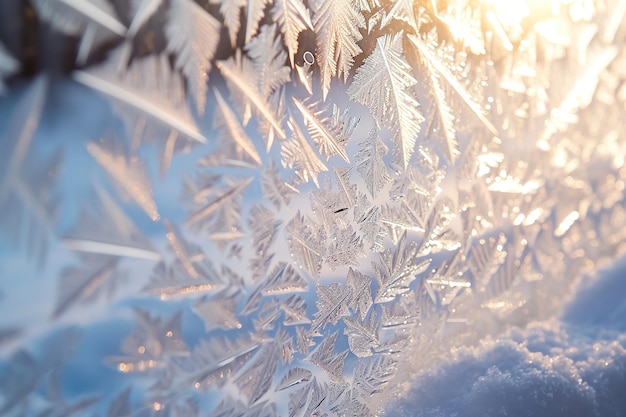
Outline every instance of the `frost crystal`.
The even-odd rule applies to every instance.
[[[322,77],[322,91],[325,99],[329,91],[331,77],[336,76],[341,77],[346,80],[349,72],[353,65],[355,57],[363,51],[356,43],[363,38],[358,29],[365,27],[365,21],[360,11],[356,10],[350,0],[327,1],[319,0],[314,0],[311,5],[313,12],[313,25],[318,37],[315,56],[320,66]]]
[[[295,174],[301,183],[307,183],[310,179],[319,187],[318,177],[321,172],[329,170],[311,147],[303,133],[294,120],[290,120],[289,125],[293,133],[293,137],[284,143],[281,148],[282,165],[293,169]]]
[[[278,24],[283,35],[285,44],[287,48],[290,62],[292,67],[294,66],[294,57],[298,50],[298,37],[301,32],[307,29],[312,29],[312,24],[309,11],[301,0],[276,0],[271,10],[272,17]]]
[[[363,178],[367,185],[368,190],[374,198],[380,190],[390,179],[387,168],[382,158],[387,152],[387,148],[378,137],[376,130],[372,129],[365,140],[359,143],[361,147],[356,156],[356,165],[358,173]]]
[[[175,64],[187,78],[191,90],[196,92],[195,97],[197,108],[200,113],[204,112],[207,89],[208,72],[211,68],[211,60],[216,50],[219,37],[219,21],[191,0],[173,0],[170,5],[168,22],[166,28],[166,33],[169,39],[167,49],[176,55]]]
[[[367,106],[379,126],[389,128],[395,132],[394,161],[399,165],[406,168],[414,151],[417,136],[420,130],[420,123],[424,120],[419,110],[420,106],[411,90],[417,81],[411,73],[411,68],[403,56],[402,33],[392,36],[385,36],[378,39],[376,47],[361,67],[357,71],[353,82],[348,90],[351,98]]]

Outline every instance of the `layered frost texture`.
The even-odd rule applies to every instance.
[[[563,303],[586,274],[619,257],[626,248],[624,116],[626,112],[626,2],[555,0],[548,2],[337,0],[132,0],[35,0],[3,4],[3,19],[15,22],[0,29],[0,404],[0,415],[210,416],[413,415],[593,415],[620,415],[623,406],[613,392],[623,385],[624,326],[603,333],[580,316],[583,307],[574,307],[558,320]],[[582,294],[573,305],[585,305]]]

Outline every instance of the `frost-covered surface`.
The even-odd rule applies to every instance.
[[[0,415],[152,415],[287,416],[377,414],[418,382],[414,378],[462,345],[471,349],[483,339],[555,314],[579,277],[624,253],[626,237],[624,121],[626,97],[624,2],[557,1],[545,5],[521,2],[513,9],[494,2],[302,0],[197,2],[193,0],[36,0],[24,3],[24,15],[45,21],[40,30],[52,32],[33,53],[65,40],[72,59],[65,74],[44,67],[35,77],[12,76],[28,56],[11,46],[0,58],[8,86],[0,104],[0,360]]]
[[[389,408],[387,415],[418,416],[564,416],[623,416],[626,412],[626,400],[623,395],[626,389],[626,321],[624,317],[626,306],[626,291],[624,285],[626,262],[623,258],[608,269],[598,271],[593,280],[587,278],[579,288],[573,301],[567,303],[560,318],[542,322],[535,322],[525,329],[514,328],[497,337],[484,340],[477,347],[458,347],[449,358],[417,377],[414,385],[404,399]]]

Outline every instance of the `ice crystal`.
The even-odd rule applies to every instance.
[[[128,50],[129,45],[121,45],[115,52],[109,61],[98,68],[87,70],[76,70],[72,77],[77,81],[109,97],[113,105],[117,106],[126,123],[128,134],[132,139],[132,143],[136,144],[147,138],[152,139],[155,131],[162,147],[161,156],[161,172],[166,172],[170,165],[174,153],[190,145],[189,141],[206,144],[207,140],[201,133],[189,110],[180,99],[183,93],[181,79],[171,71],[169,63],[165,58],[147,57],[133,63],[129,69],[119,74],[118,67],[125,64],[124,57]],[[122,175],[117,169],[113,174]],[[154,74],[144,78],[145,73]],[[102,154],[96,150],[97,155]],[[114,162],[120,164],[119,160]]]
[[[406,168],[414,151],[417,136],[420,130],[420,125],[424,119],[420,112],[420,107],[411,90],[418,82],[411,73],[411,68],[403,56],[402,33],[392,36],[384,36],[378,39],[376,47],[358,70],[348,92],[353,99],[367,106],[380,127],[385,127],[395,131],[393,153],[395,162],[399,165]]]
[[[151,188],[144,170],[143,164],[139,161],[135,159],[129,160],[119,151],[114,148],[110,141],[102,140],[103,144],[97,143],[91,143],[87,145],[87,150],[98,163],[117,184],[135,200],[152,220],[158,220],[160,216],[153,198]]]
[[[209,292],[216,292],[224,288],[225,284],[218,278],[210,263],[206,262],[195,262],[185,267],[183,262],[178,261],[171,265],[167,266],[164,262],[160,262],[154,269],[153,274],[149,282],[143,289],[145,292],[156,295],[162,300],[166,300],[181,297],[189,297],[194,294],[199,294]]]
[[[269,249],[276,237],[276,234],[281,223],[279,220],[275,219],[272,211],[262,206],[254,206],[250,212],[250,218],[248,223],[252,236],[252,242],[255,250],[258,256],[266,258],[271,256]]]
[[[201,161],[201,165],[210,166],[229,165],[236,166],[261,165],[261,158],[253,143],[246,132],[244,127],[236,114],[217,89],[213,91],[215,95],[219,111],[216,115],[214,125],[214,129],[223,128],[220,140],[220,147],[208,157]]]
[[[3,364],[0,380],[0,391],[3,396],[3,402],[0,411],[4,413],[9,413],[14,410],[29,410],[30,397],[39,389],[43,388],[44,384],[54,387],[54,384],[58,384],[64,366],[75,351],[81,336],[80,332],[73,329],[63,329],[43,340],[41,353],[37,356],[25,349],[21,349],[12,354],[9,360]],[[58,343],[64,343],[65,350],[58,350],[53,347]],[[51,393],[62,401],[61,393]],[[48,398],[52,401],[56,398]],[[94,402],[92,397],[90,403]]]
[[[371,277],[366,276],[358,271],[350,268],[347,277],[347,283],[351,290],[351,296],[352,298],[350,306],[352,310],[359,313],[361,319],[364,319],[367,314],[372,303],[372,297],[370,284],[371,282]]]
[[[427,74],[430,85],[429,90],[432,96],[432,100],[424,100],[431,103],[431,107],[425,110],[425,117],[427,121],[425,128],[427,137],[434,137],[440,139],[443,154],[447,161],[453,164],[460,153],[455,126],[455,117],[449,104],[449,97],[446,93],[439,78],[439,74],[434,71],[427,59],[423,59],[423,68],[421,72]]]
[[[130,23],[127,34],[130,38],[134,38],[145,26],[149,25],[149,22],[157,16],[157,13],[163,4],[163,0],[131,0],[128,5],[128,14],[130,17]]]
[[[237,42],[237,37],[240,27],[240,17],[243,7],[247,4],[246,0],[229,1],[227,0],[216,0],[212,2],[219,4],[219,9],[223,19],[224,24],[228,30],[228,35],[231,45],[235,46]]]
[[[259,89],[257,79],[257,75],[253,67],[253,63],[238,50],[237,54],[225,61],[217,61],[216,65],[230,86],[231,92],[235,92],[241,105],[245,109],[253,109],[270,127],[270,132],[277,134],[280,139],[285,139],[286,135],[277,116],[273,107]],[[253,110],[244,110],[244,114],[248,114]],[[268,74],[269,77],[273,77],[277,74]]]
[[[270,278],[263,286],[262,292],[264,295],[281,294],[287,294],[297,292],[306,292],[307,288],[307,283],[297,272],[294,268],[289,265],[283,263],[278,265],[272,273],[269,274]]]
[[[184,373],[182,376],[182,384],[199,388],[205,388],[209,386],[223,386],[230,377],[242,367],[255,353],[259,348],[259,344],[247,339],[230,340],[221,338],[219,339],[213,338],[210,340],[203,340],[194,348],[189,358],[184,358],[180,362],[180,366]]]
[[[238,377],[235,382],[243,393],[247,396],[249,406],[253,405],[270,389],[277,364],[277,358],[272,346],[268,345],[257,354],[255,359],[246,372]]]
[[[379,345],[378,331],[380,324],[378,315],[375,310],[372,310],[366,318],[354,317],[356,318],[346,318],[344,321],[346,327],[344,331],[348,337],[348,342],[351,352],[359,358],[367,357],[372,355],[372,349],[375,349]]]
[[[271,25],[263,25],[258,35],[251,39],[246,45],[245,50],[252,61],[259,92],[261,97],[269,97],[277,90],[286,83],[290,81],[290,68],[284,64],[286,55],[282,47],[280,36],[277,33],[277,29],[275,24]]]
[[[233,184],[227,184],[223,187],[207,190],[202,187],[192,186],[194,195],[193,199],[192,208],[189,216],[185,222],[185,226],[197,230],[208,229],[210,233],[218,235],[222,232],[228,237],[236,238],[240,236],[237,233],[239,217],[239,204],[240,196],[244,189],[251,183],[252,179],[248,178]]]
[[[416,243],[412,241],[407,242],[407,233],[405,232],[400,239],[393,253],[389,250],[383,252],[380,256],[380,262],[372,264],[379,286],[375,299],[375,303],[384,303],[392,300],[398,295],[409,291],[409,284],[416,279],[417,274],[424,271],[429,266],[430,260],[416,261],[418,247]]]
[[[112,364],[121,372],[125,373],[138,372],[143,373],[165,368],[168,364],[168,359],[187,356],[189,352],[187,346],[181,338],[181,314],[176,314],[166,320],[153,316],[147,310],[134,309],[136,327],[122,343],[121,347],[123,355],[119,356],[110,356],[105,359]]]
[[[132,257],[143,259],[158,260],[161,256],[152,246],[148,240],[115,202],[110,195],[101,189],[97,189],[96,193],[98,204],[83,208],[76,224],[63,238],[64,245],[72,250],[80,252],[123,257]]]
[[[332,270],[339,266],[348,265],[358,265],[358,258],[364,256],[362,240],[350,227],[337,232],[334,237],[334,241],[327,250],[326,262],[327,262]]]
[[[208,72],[211,68],[211,60],[216,50],[219,39],[219,21],[200,7],[197,3],[191,0],[173,0],[170,5],[168,21],[165,30],[168,37],[167,50],[176,55],[175,65],[185,74],[191,90],[196,91],[195,98],[197,108],[200,113],[204,112],[207,89]]]
[[[341,317],[349,315],[348,306],[352,299],[352,292],[350,287],[342,287],[337,283],[333,283],[328,286],[318,286],[317,290],[318,294],[317,307],[318,310],[316,314],[311,327],[312,331],[317,332],[322,329],[328,324],[336,324]]]
[[[289,388],[298,384],[302,384],[308,382],[311,378],[312,374],[309,370],[297,367],[289,370],[284,376],[281,380],[277,389],[282,390]]]
[[[345,150],[346,145],[351,136],[358,121],[358,118],[348,116],[350,110],[346,109],[341,115],[337,106],[333,106],[332,117],[323,116],[325,109],[318,110],[316,104],[307,105],[294,97],[294,102],[296,106],[301,112],[306,124],[309,134],[312,139],[318,146],[321,154],[325,155],[327,159],[332,155],[340,155],[345,161],[349,163],[348,157]]]
[[[393,376],[395,369],[395,364],[392,358],[383,356],[377,356],[377,357],[362,361],[360,361],[355,371],[355,375],[356,385],[366,396],[370,396],[382,389]]]
[[[259,332],[269,331],[274,329],[280,314],[280,310],[277,298],[273,298],[268,301],[264,301],[259,310],[257,314],[257,318],[253,320],[253,324],[255,329]]]
[[[382,158],[386,154],[388,150],[384,144],[380,139],[375,129],[372,129],[367,138],[360,143],[361,148],[356,155],[356,163],[357,171],[366,182],[368,190],[374,198],[380,190],[390,179],[386,166]]]
[[[311,224],[298,212],[294,218],[286,225],[286,230],[290,237],[288,241],[294,258],[299,264],[299,266],[313,276],[317,276],[321,268],[322,261],[325,254],[325,249],[323,245],[323,237],[318,230],[313,229]]]
[[[310,13],[302,1],[298,0],[277,0],[271,10],[272,17],[278,24],[283,35],[285,44],[287,48],[290,62],[293,68],[295,62],[294,57],[298,50],[299,43],[297,38],[301,32],[307,29],[312,29],[313,27],[310,17]]]
[[[407,35],[408,38],[416,48],[422,59],[428,62],[430,66],[434,69],[458,96],[471,111],[474,115],[493,135],[497,135],[497,130],[493,124],[487,119],[470,94],[440,59],[433,55],[433,52],[425,42],[415,35]],[[441,117],[445,122],[445,118],[450,118],[445,114],[447,113],[445,107],[440,106]],[[435,95],[441,95],[440,91],[434,90]],[[437,82],[437,78],[433,78],[433,83]]]
[[[289,203],[292,197],[298,193],[297,189],[287,182],[283,181],[280,177],[279,172],[272,162],[264,170],[262,176],[262,184],[265,195],[268,200],[272,202],[276,209],[280,209],[282,205],[288,206]]]
[[[354,62],[354,58],[363,51],[356,43],[363,38],[358,29],[365,27],[364,18],[349,0],[341,0],[330,2],[314,0],[311,5],[313,26],[318,36],[315,56],[321,70],[322,93],[325,99],[329,91],[331,78],[335,76],[340,77],[345,81]]]
[[[334,348],[338,333],[336,332],[324,338],[315,351],[310,355],[310,361],[315,365],[319,366],[327,372],[330,378],[336,381],[340,381],[343,380],[343,371],[344,361],[349,352],[346,350],[337,354],[334,353]]]
[[[293,119],[288,123],[293,133],[293,137],[281,145],[282,165],[293,169],[295,174],[302,183],[308,183],[310,178],[319,187],[318,178],[318,173],[329,170],[312,148],[301,130]]]
[[[306,304],[304,300],[299,296],[291,295],[281,306],[285,314],[284,326],[289,326],[301,324],[307,324],[311,322],[307,315],[306,310]]]

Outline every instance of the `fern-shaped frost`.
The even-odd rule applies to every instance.
[[[252,178],[248,178],[234,183],[227,188],[225,192],[217,194],[215,197],[211,196],[205,196],[197,202],[198,208],[192,211],[190,215],[184,223],[188,227],[201,228],[210,223],[209,227],[213,227],[219,219],[219,212],[234,213],[239,213],[238,207],[232,207],[239,205],[233,200],[239,196],[248,185],[252,182]]]
[[[297,99],[293,98],[294,103],[301,113],[304,119],[309,133],[312,139],[318,146],[321,154],[325,155],[327,159],[333,155],[339,155],[342,159],[348,163],[350,162],[345,149],[348,141],[352,135],[358,122],[358,118],[348,116],[348,108],[341,112],[337,106],[333,104],[332,117],[324,116],[326,109],[318,109],[316,104],[308,105]]]
[[[129,39],[133,39],[138,33],[157,13],[163,4],[163,0],[129,0],[128,5],[129,10],[128,13],[132,18],[128,29],[127,36]]]
[[[298,126],[296,122],[292,119],[288,124],[293,132],[293,137],[289,140],[283,143],[281,147],[281,162],[284,167],[292,168],[301,183],[306,183],[310,181],[314,182],[316,186],[319,186],[318,179],[318,173],[329,170],[311,147],[303,133]]]
[[[78,220],[72,228],[63,238],[64,245],[73,250],[81,252],[124,257],[133,257],[143,259],[159,260],[160,256],[155,250],[147,239],[125,214],[122,210],[104,190],[97,189],[98,204],[93,207],[86,207],[82,210]]]
[[[216,50],[219,39],[219,22],[192,0],[172,0],[170,4],[169,15],[165,30],[168,39],[167,50],[175,55],[175,65],[182,71],[189,83],[189,90],[196,104],[199,113],[203,113],[206,101],[208,73],[211,68],[211,60]]]
[[[91,22],[95,23],[122,37],[126,34],[126,27],[121,23],[115,14],[113,7],[105,0],[34,0],[33,2],[39,13],[43,18],[51,22],[53,25],[64,33],[73,35],[81,32]]]
[[[396,362],[389,356],[381,355],[359,361],[354,374],[354,385],[364,394],[366,398],[371,396],[376,393],[381,391],[388,382],[393,378],[396,367]]]
[[[278,386],[277,391],[284,390],[296,385],[303,384],[307,382],[311,379],[312,374],[309,370],[302,368],[296,367],[289,370],[283,377],[280,382]]]
[[[234,47],[237,43],[237,38],[239,34],[240,26],[240,19],[242,8],[246,6],[247,2],[246,0],[212,0],[209,2],[219,4],[220,6],[219,10],[223,17],[224,24],[228,30],[228,34],[231,46]]]
[[[254,161],[257,165],[261,165],[261,159],[255,147],[235,113],[216,88],[214,91],[220,116],[215,117],[214,127],[224,127],[221,139],[221,144],[234,142],[237,154],[241,155],[239,158],[240,162],[246,161],[243,154]],[[237,165],[238,160],[234,160],[231,164]]]
[[[283,181],[277,168],[271,160],[268,166],[264,170],[262,174],[261,181],[265,197],[267,200],[271,201],[275,208],[279,210],[283,205],[288,206],[291,199],[294,195],[298,194],[298,190],[292,185],[284,181]]]
[[[379,126],[389,128],[395,133],[393,154],[395,163],[399,166],[406,168],[415,149],[415,145],[423,118],[419,110],[419,104],[414,97],[412,89],[417,82],[411,73],[412,69],[403,56],[402,32],[393,36],[387,35],[380,37],[374,50],[357,71],[353,81],[348,90],[351,98],[367,106]]]
[[[349,315],[348,309],[352,299],[352,292],[350,287],[342,287],[336,283],[332,283],[328,287],[319,285],[317,286],[318,298],[316,303],[318,310],[311,326],[312,332],[317,332],[328,324],[336,324],[339,319],[345,316]]]
[[[204,262],[194,262],[193,269],[195,276],[191,276],[185,269],[182,263],[176,262],[172,265],[167,265],[163,262],[159,263],[154,269],[149,282],[144,287],[142,291],[158,296],[162,300],[167,300],[177,298],[185,298],[204,293],[212,293],[217,292],[225,288],[226,284],[221,281],[213,269],[211,264]]]
[[[332,1],[314,0],[309,3],[313,13],[313,24],[317,37],[316,59],[321,69],[322,92],[325,99],[329,91],[331,78],[336,76],[346,80],[354,63],[354,58],[363,51],[356,43],[362,39],[359,29],[365,27],[365,22],[361,13],[355,9],[350,0],[336,0]]]
[[[263,26],[258,34],[247,43],[244,49],[248,55],[252,60],[252,64],[257,82],[258,90],[261,97],[268,97],[284,84],[290,81],[290,76],[291,72],[289,67],[285,65],[286,57],[279,34],[277,32],[276,24]]]
[[[188,111],[184,106],[176,105],[171,97],[181,92],[180,83],[175,80],[176,76],[168,72],[169,64],[161,59],[147,58],[134,66],[117,80],[110,75],[117,73],[115,65],[119,63],[119,58],[123,51],[119,50],[115,58],[109,60],[111,67],[105,65],[101,68],[97,68],[87,71],[77,71],[73,74],[75,80],[108,96],[117,102],[142,113],[151,118],[156,122],[177,131],[181,134],[201,143],[206,143],[206,139],[200,132]],[[140,79],[145,81],[142,83],[136,83]],[[160,72],[160,78],[155,77]]]
[[[265,7],[269,4],[271,4],[271,0],[248,0],[246,7],[246,30],[244,39],[246,44],[248,44],[252,38],[252,37],[256,35],[260,22],[264,16]]]
[[[76,81],[89,87],[110,98],[118,113],[126,123],[128,135],[133,137],[133,143],[139,143],[145,139],[152,140],[157,139],[162,146],[161,155],[161,172],[166,173],[174,153],[195,143],[204,143],[208,141],[201,132],[182,98],[184,93],[181,79],[173,73],[166,56],[155,57],[151,56],[135,60],[128,70],[119,75],[118,69],[125,64],[125,57],[131,45],[125,44],[113,51],[108,61],[100,66],[86,70],[75,70],[72,76]]]
[[[314,223],[308,222],[305,217],[298,212],[294,218],[286,225],[285,230],[287,234],[288,243],[293,257],[303,269],[313,276],[317,277],[320,271],[323,258],[325,254],[325,249],[323,245],[323,235],[320,235],[318,230],[313,229]]]
[[[356,270],[349,268],[347,279],[347,284],[350,288],[352,297],[349,307],[356,313],[358,313],[362,320],[364,320],[372,304],[371,281],[371,277],[367,276]]]
[[[231,93],[235,93],[240,97],[244,107],[251,108],[258,113],[260,118],[267,122],[280,139],[285,139],[286,135],[268,100],[268,97],[264,95],[259,91],[257,75],[254,70],[251,61],[246,57],[242,56],[241,51],[237,50],[235,56],[223,61],[218,61],[216,65],[223,77],[227,80]]]
[[[308,324],[311,322],[307,315],[306,308],[306,304],[304,300],[300,296],[296,295],[292,295],[281,304],[281,308],[284,312],[285,316],[284,323],[282,323],[286,326],[291,326],[303,324]]]
[[[427,61],[429,64],[456,93],[465,104],[474,114],[477,118],[491,134],[496,135],[498,131],[486,117],[471,96],[458,80],[449,70],[440,59],[436,57],[426,43],[420,37],[410,34],[407,37],[417,50],[423,60]]]
[[[277,356],[273,345],[265,345],[256,356],[252,364],[246,369],[245,373],[241,374],[235,381],[241,392],[245,394],[248,399],[249,407],[258,402],[264,394],[268,391],[271,386],[274,375],[277,365]]]
[[[327,250],[326,262],[333,271],[336,267],[348,265],[358,265],[358,258],[364,256],[362,239],[349,227],[335,232],[332,243]]]
[[[122,189],[142,208],[151,219],[155,221],[160,218],[155,202],[152,196],[152,189],[142,163],[138,160],[134,159],[130,160],[118,151],[107,142],[101,144],[95,143],[91,143],[87,145],[87,150],[99,164],[115,182]]]
[[[357,171],[364,180],[371,195],[375,198],[377,194],[380,190],[390,179],[387,169],[382,157],[387,153],[388,149],[380,139],[375,129],[372,129],[366,139],[359,143],[360,149],[357,153],[355,158]]]
[[[460,153],[454,125],[455,118],[446,100],[446,95],[439,79],[438,74],[434,73],[431,68],[430,73],[430,79],[432,90],[432,102],[430,107],[426,135],[438,138],[441,144],[444,156],[453,165]]]
[[[380,319],[377,310],[371,310],[369,314],[364,318],[356,317],[352,317],[344,319],[346,326],[344,332],[348,337],[348,343],[350,347],[350,351],[358,357],[361,358],[367,357],[372,355],[372,349],[377,348],[379,343],[378,330],[380,327]]]
[[[407,241],[406,231],[400,239],[396,247],[392,253],[389,249],[380,255],[380,263],[372,263],[379,287],[375,297],[375,303],[383,303],[391,301],[398,295],[408,292],[410,283],[417,278],[417,274],[423,272],[430,265],[430,260],[416,262],[416,257],[418,248],[415,242],[411,241]]]
[[[247,338],[241,338],[234,340],[223,337],[213,337],[209,340],[202,340],[194,349],[189,359],[180,360],[180,368],[184,371],[181,382],[182,386],[205,388],[212,386],[223,386],[229,378],[245,365],[259,348],[259,344]]]
[[[0,218],[0,229],[3,238],[8,237],[16,247],[25,246],[29,255],[42,262],[47,250],[48,232],[53,228],[56,203],[50,194],[54,188],[58,167],[61,161],[58,153],[35,165],[29,155],[34,137],[47,97],[48,83],[46,77],[40,77],[32,83],[20,99],[12,114],[9,125],[2,133],[0,144],[0,210],[3,214]]]
[[[274,21],[278,24],[283,35],[285,46],[287,47],[290,63],[293,68],[295,64],[294,57],[298,49],[298,37],[301,32],[307,29],[314,29],[310,17],[309,11],[301,0],[275,0],[271,13]]]
[[[86,258],[84,264],[78,267],[68,267],[63,270],[59,282],[59,294],[57,298],[57,303],[52,315],[56,319],[76,304],[93,300],[103,289],[107,288],[111,289],[119,275],[116,269],[119,258],[113,256],[97,255]]]
[[[334,348],[338,334],[338,332],[336,332],[324,338],[320,344],[310,357],[310,361],[314,364],[320,367],[326,371],[331,379],[338,382],[343,381],[343,369],[344,361],[349,352],[346,350],[337,354],[334,353]]]
[[[307,283],[297,272],[294,268],[289,265],[283,263],[278,265],[270,275],[270,279],[263,287],[262,293],[265,295],[270,295],[287,294],[297,292],[305,292],[307,289]]]

